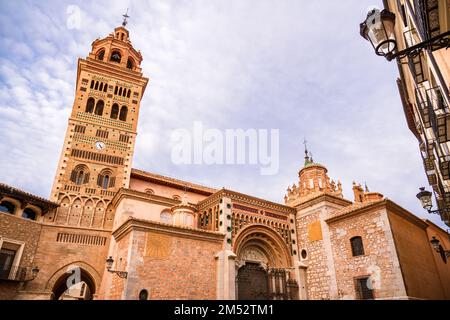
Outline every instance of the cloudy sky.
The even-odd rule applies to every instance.
[[[133,167],[218,188],[224,187],[281,203],[288,186],[293,184],[303,163],[303,137],[307,138],[315,160],[327,166],[331,177],[341,179],[346,197],[352,199],[352,181],[367,183],[371,191],[377,191],[422,217],[427,217],[415,197],[419,187],[427,185],[416,140],[407,128],[396,86],[397,71],[396,65],[376,56],[369,44],[359,36],[359,24],[371,5],[381,6],[381,0],[285,0],[230,0],[74,1],[1,1],[0,22],[0,132],[0,181],[45,197],[49,196],[74,96],[77,59],[88,55],[93,39],[106,36],[121,23],[121,16],[128,6],[130,21],[128,27],[133,45],[143,53],[143,72],[151,80],[141,104],[137,143]],[[258,165],[175,165],[171,160],[170,136],[177,127],[192,130],[194,121],[201,121],[205,128],[228,129],[280,129],[280,169],[278,175],[262,176]]]

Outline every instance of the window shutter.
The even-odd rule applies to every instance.
[[[89,172],[86,172],[84,178],[84,184],[85,184],[89,183],[89,179],[90,175]]]
[[[110,182],[109,187],[112,188],[115,186],[115,177],[111,177],[110,180]]]
[[[97,185],[101,187],[102,185],[103,177],[100,173],[98,176],[97,183]]]
[[[70,180],[75,183],[76,183],[76,181],[77,171],[73,170],[72,169]]]

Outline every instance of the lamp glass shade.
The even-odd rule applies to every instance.
[[[32,272],[32,277],[35,278],[39,272],[40,271],[38,267],[37,266],[35,267],[31,270]]]
[[[111,269],[114,261],[112,257],[110,256],[106,261],[106,266],[108,270]]]
[[[431,211],[433,205],[432,202],[432,193],[428,191],[425,190],[425,188],[420,188],[420,192],[418,193],[416,197],[419,199],[422,205],[422,207],[428,211]]]
[[[396,50],[397,46],[394,30],[395,24],[395,14],[386,10],[381,11],[376,8],[368,13],[366,20],[361,25],[361,35],[371,43],[374,48],[377,55],[382,56],[389,56]]]

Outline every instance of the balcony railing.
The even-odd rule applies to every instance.
[[[33,269],[30,267],[11,266],[13,267],[7,268],[0,268],[0,280],[15,281],[29,281],[33,279],[32,270]]]
[[[438,86],[437,86],[426,90],[426,95],[428,103],[430,103],[435,111],[441,111],[441,113],[449,112],[447,103],[445,100],[440,87]]]

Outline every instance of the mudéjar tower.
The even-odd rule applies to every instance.
[[[59,225],[77,226],[87,228],[112,229],[113,213],[110,201],[118,190],[129,185],[132,160],[135,144],[140,103],[149,80],[143,76],[141,68],[142,56],[132,45],[126,25],[126,20],[105,38],[95,40],[92,44],[92,49],[87,58],[78,60],[78,65],[75,97],[61,154],[50,198],[61,205],[53,217],[48,217]]]

